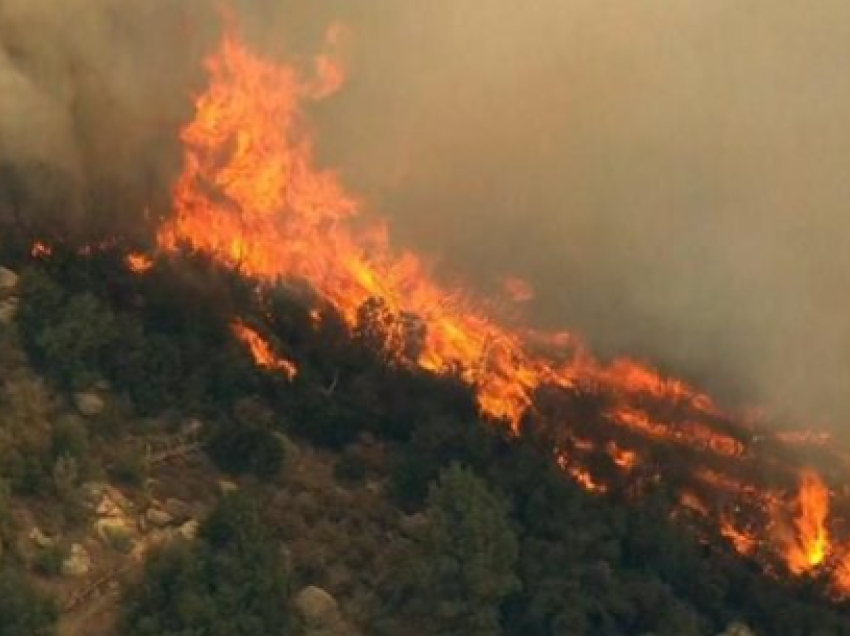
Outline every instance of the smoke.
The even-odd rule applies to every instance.
[[[180,162],[176,131],[192,110],[186,94],[195,79],[203,77],[199,62],[212,18],[194,19],[193,14],[203,3],[166,0],[131,3],[115,0],[1,0],[0,5],[0,160],[3,164],[6,190],[14,190],[19,205],[24,198],[27,215],[45,215],[69,228],[130,224],[148,204],[164,204],[162,188]]]
[[[805,6],[790,0],[694,2],[662,0],[546,0],[530,4],[499,0],[483,3],[436,0],[428,8],[345,1],[354,38],[351,84],[320,128],[330,157],[371,201],[390,214],[406,240],[444,258],[447,272],[463,270],[491,287],[511,272],[525,276],[538,291],[530,314],[543,325],[575,327],[603,353],[640,355],[715,390],[727,400],[764,403],[809,425],[827,418],[839,426],[850,411],[850,298],[846,292],[850,276],[850,181],[844,176],[850,161],[850,84],[843,69],[850,60],[850,4],[835,0]]]
[[[789,0],[718,0],[700,3],[681,0],[566,0],[402,3],[395,0],[244,0],[235,7],[252,42],[268,54],[308,54],[320,47],[327,24],[345,23],[349,83],[341,94],[310,111],[323,163],[340,169],[347,183],[377,212],[390,216],[397,239],[440,258],[446,276],[463,275],[487,291],[509,274],[521,274],[537,291],[528,313],[540,325],[574,328],[605,354],[639,355],[716,390],[727,399],[771,404],[806,423],[850,416],[850,328],[847,287],[850,276],[850,180],[843,175],[850,162],[850,79],[850,4],[840,0],[803,4]],[[97,214],[130,223],[147,206],[166,213],[168,186],[180,165],[177,132],[192,112],[189,98],[203,82],[202,58],[214,39],[220,14],[213,0],[0,0],[0,162],[21,166],[48,165],[78,185],[77,216]]]

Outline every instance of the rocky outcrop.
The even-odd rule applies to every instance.
[[[18,307],[18,299],[16,293],[18,282],[18,275],[13,271],[0,266],[0,324],[10,324],[14,321]]]
[[[14,293],[17,288],[19,280],[18,274],[7,268],[0,266],[0,296],[8,295]]]
[[[297,614],[308,629],[326,629],[331,628],[340,623],[340,618],[338,604],[333,596],[321,588],[314,586],[309,586],[298,592],[294,598],[294,606]]]
[[[38,548],[46,550],[46,549],[54,547],[56,543],[55,539],[46,535],[37,527],[33,527],[29,534],[30,539]]]
[[[161,528],[168,526],[174,522],[173,516],[166,511],[154,508],[149,508],[145,514],[145,518],[148,523],[154,527]]]
[[[64,576],[75,578],[86,576],[90,572],[92,564],[90,555],[86,549],[82,544],[76,543],[71,546],[68,556],[62,563],[61,571]]]
[[[77,409],[83,416],[89,417],[93,417],[102,413],[106,405],[104,399],[96,393],[90,392],[81,392],[74,395],[74,402]]]

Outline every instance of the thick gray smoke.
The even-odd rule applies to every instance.
[[[317,48],[329,22],[348,24],[349,84],[342,93],[311,111],[323,163],[338,167],[353,189],[363,193],[369,207],[392,218],[397,238],[443,260],[445,272],[461,272],[487,289],[511,272],[523,275],[538,289],[530,312],[538,323],[573,327],[605,354],[635,353],[711,387],[730,399],[770,403],[808,422],[829,416],[838,426],[850,412],[850,295],[850,180],[844,175],[850,163],[850,4],[843,0],[802,3],[791,0],[544,0],[522,4],[513,0],[401,2],[397,0],[243,0],[238,9],[254,42],[266,52]],[[163,190],[180,162],[175,133],[190,111],[188,97],[202,79],[200,61],[215,32],[217,4],[203,0],[0,0],[0,159],[61,165],[83,183],[112,183],[114,192],[139,192],[137,209]]]

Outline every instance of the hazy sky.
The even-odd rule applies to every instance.
[[[469,277],[486,289],[511,272],[525,276],[538,290],[531,312],[538,323],[574,327],[605,353],[636,353],[724,391],[778,404],[806,417],[829,413],[839,425],[850,412],[850,78],[850,3],[845,0],[536,0],[430,0],[426,3],[395,0],[242,0],[247,29],[258,46],[269,52],[313,50],[330,21],[350,27],[345,46],[350,81],[342,93],[310,112],[323,163],[337,167],[370,209],[390,217],[399,240],[441,259],[443,273]],[[160,179],[173,166],[158,157],[171,151],[164,140],[187,114],[187,86],[192,86],[216,11],[205,0],[66,0],[0,0],[0,152],[68,158],[66,162],[131,165],[144,159]],[[127,130],[130,141],[115,149],[115,132]]]

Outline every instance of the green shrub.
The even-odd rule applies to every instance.
[[[341,483],[349,485],[362,485],[365,481],[367,473],[366,466],[363,460],[355,449],[347,449],[336,462],[334,466],[334,477]]]

